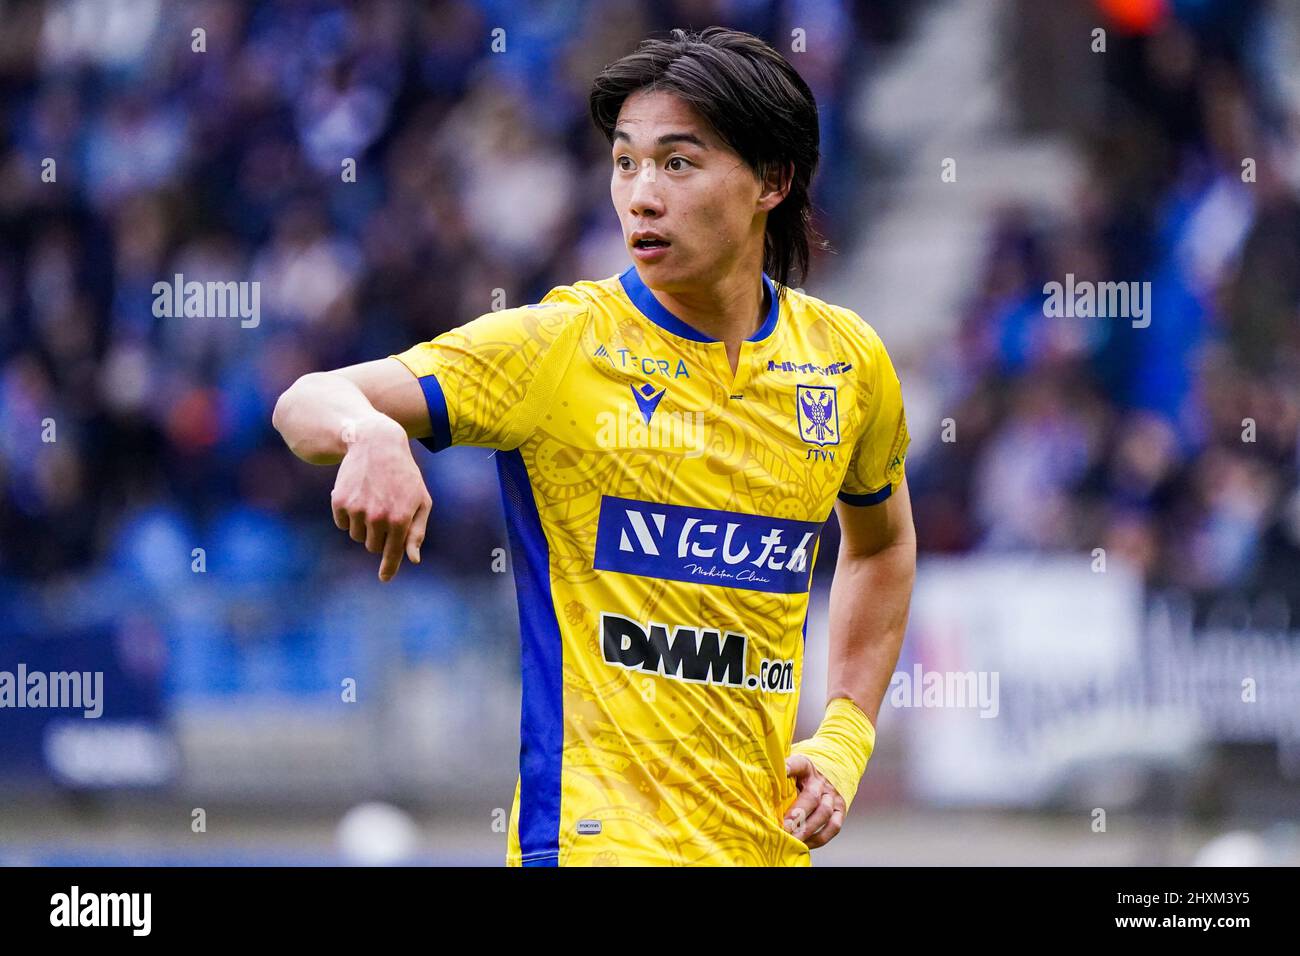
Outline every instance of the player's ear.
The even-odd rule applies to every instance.
[[[783,164],[771,164],[765,169],[759,171],[760,187],[761,191],[757,201],[758,212],[769,212],[777,206],[790,191],[794,168],[792,162]]]

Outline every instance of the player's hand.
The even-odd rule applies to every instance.
[[[379,575],[381,581],[390,581],[396,573],[404,553],[413,563],[418,564],[432,502],[421,473],[412,456],[408,437],[400,424],[383,414],[346,426],[344,438],[348,448],[339,468],[331,498],[335,524],[372,554],[382,554]]]
[[[810,759],[802,754],[794,754],[786,759],[787,776],[794,778],[798,791],[795,801],[785,813],[783,822],[784,828],[812,848],[823,846],[837,835],[842,827],[846,810],[846,803],[829,781],[815,767]]]

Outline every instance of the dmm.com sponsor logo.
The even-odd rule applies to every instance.
[[[692,683],[701,683],[780,693],[791,693],[795,688],[793,659],[760,659],[756,673],[745,673],[747,638],[741,633],[716,629],[650,622],[645,626],[625,616],[602,611],[600,626],[603,657],[607,663],[628,669]]]

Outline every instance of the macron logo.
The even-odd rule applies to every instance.
[[[654,413],[667,391],[666,387],[656,391],[652,385],[645,383],[639,389],[635,386],[630,387],[634,398],[644,418],[648,426]]]

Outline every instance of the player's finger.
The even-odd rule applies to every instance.
[[[822,790],[815,781],[806,785],[801,791],[784,816],[784,824],[787,830],[797,836],[811,832],[808,828],[808,822],[819,806]]]
[[[336,503],[332,503],[332,509],[334,521],[337,527],[341,530],[348,531],[350,527],[350,520],[347,509]]]
[[[366,540],[366,524],[364,516],[358,513],[351,513],[348,518],[349,524],[349,535],[352,540],[358,543],[364,544]]]
[[[404,524],[391,525],[383,551],[383,555],[379,569],[379,577],[381,581],[389,581],[396,574],[401,562],[403,554],[403,545],[406,539],[408,525]]]
[[[832,814],[828,822],[818,831],[803,840],[811,848],[823,846],[836,836],[842,828],[844,817],[843,811],[837,808]]]
[[[793,833],[804,830],[808,819],[818,805],[822,792],[821,779],[811,761],[805,755],[796,754],[787,758],[786,764],[788,775],[794,778],[799,790],[797,797],[785,813],[783,823],[788,831]]]
[[[414,515],[406,537],[406,555],[415,565],[420,563],[420,550],[425,538],[427,523],[431,510],[431,498],[426,498],[421,504]]]
[[[389,532],[389,523],[385,520],[368,520],[366,526],[365,549],[372,554],[378,554],[382,552]]]
[[[820,831],[829,821],[834,811],[832,798],[830,792],[823,792],[816,807],[808,816],[803,832],[794,834],[806,842]]]

